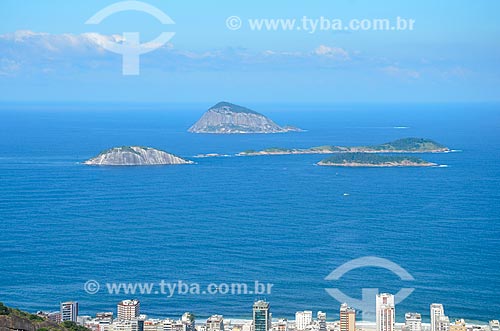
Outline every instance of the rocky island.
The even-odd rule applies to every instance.
[[[406,156],[400,156],[382,155],[370,153],[346,153],[342,154],[339,154],[332,156],[317,163],[317,165],[324,166],[351,167],[422,167],[437,166],[437,164],[423,160],[419,158]]]
[[[211,153],[208,153],[204,154],[198,154],[192,157],[197,158],[205,158],[222,157],[231,157],[231,155],[227,154]]]
[[[109,166],[141,166],[164,165],[193,164],[193,162],[163,151],[148,147],[130,146],[125,146],[121,147],[116,147],[102,152],[98,155],[84,162],[86,165]]]
[[[357,146],[351,147],[327,145],[301,149],[295,148],[283,148],[275,147],[257,151],[253,150],[249,150],[242,152],[236,155],[242,156],[273,155],[304,154],[322,154],[345,153],[443,153],[450,152],[449,148],[432,140],[423,138],[403,138],[394,141],[378,145],[368,146]]]
[[[227,102],[220,102],[215,105],[206,111],[198,121],[188,129],[188,132],[195,133],[230,134],[259,133],[282,133],[294,131],[303,131],[297,128],[289,126],[280,126],[264,115],[250,109]]]

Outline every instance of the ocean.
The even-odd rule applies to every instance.
[[[293,317],[296,310],[326,311],[329,321],[338,318],[339,302],[324,290],[336,287],[352,298],[361,299],[362,288],[377,288],[382,292],[396,293],[402,286],[416,289],[408,298],[396,306],[397,321],[404,321],[404,312],[420,312],[428,322],[430,303],[443,303],[448,316],[484,322],[500,318],[500,166],[500,104],[292,104],[245,104],[280,123],[299,126],[308,132],[267,135],[198,135],[185,132],[210,104],[146,105],[130,104],[2,104],[0,108],[0,302],[32,312],[58,310],[60,301],[78,300],[81,315],[116,310],[117,301],[135,297],[140,300],[142,313],[158,317],[178,317],[187,310],[202,318],[213,314],[250,319],[254,299],[269,300],[273,317]],[[452,153],[420,155],[425,159],[448,167],[412,168],[343,168],[314,166],[325,155],[191,158],[198,153],[233,154],[245,150],[272,147],[307,147],[330,144],[351,146],[383,143],[402,137],[423,137],[433,139],[457,151]],[[115,282],[157,282],[161,281],[191,283],[273,283],[271,294],[217,295],[107,294],[104,284]],[[79,163],[106,149],[124,144],[155,147],[197,161],[196,165],[148,167],[89,167]],[[354,269],[335,281],[324,280],[334,269],[351,260],[367,256],[388,259],[405,269],[415,280],[402,280],[390,270],[372,267]],[[97,294],[88,294],[83,287],[89,279],[102,284]]]

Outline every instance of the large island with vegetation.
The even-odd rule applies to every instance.
[[[284,148],[274,147],[258,151],[254,150],[248,150],[237,154],[241,156],[274,155],[303,154],[323,154],[346,153],[443,153],[450,152],[449,148],[432,140],[423,138],[404,138],[383,144],[368,146],[356,146],[352,147],[328,145],[299,149],[301,148]]]
[[[281,126],[277,124],[269,118],[257,112],[247,108],[227,102],[219,102],[206,111],[199,120],[188,129],[189,132],[194,133],[230,134],[259,133],[282,133],[294,131],[303,131],[297,128],[289,126]]]
[[[334,155],[317,163],[318,165],[323,166],[353,167],[421,167],[436,166],[437,164],[423,160],[419,158],[408,156],[383,155],[370,153],[344,153]]]

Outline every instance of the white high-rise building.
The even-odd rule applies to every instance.
[[[422,321],[421,314],[417,313],[406,313],[405,316],[405,331],[422,331]]]
[[[441,304],[434,303],[430,305],[430,312],[431,324],[430,323],[431,330],[429,331],[437,331],[437,326],[440,316],[444,316],[444,308],[442,304]]]
[[[134,299],[135,300],[124,300],[117,304],[117,318],[120,320],[130,320],[138,318],[140,313],[140,303],[138,300]]]
[[[317,315],[318,331],[327,331],[326,318],[326,313],[318,310]]]
[[[224,320],[222,315],[212,315],[207,319],[206,326],[206,330],[209,331],[224,331]]]
[[[449,331],[450,327],[450,321],[448,316],[444,315],[440,315],[437,321],[436,326],[436,331]]]
[[[110,325],[108,330],[111,331],[139,331],[144,328],[141,326],[144,322],[138,319],[133,319],[131,320],[116,320]]]
[[[64,302],[60,304],[60,309],[61,321],[70,321],[77,322],[78,314],[78,302],[72,301],[70,302]]]
[[[309,327],[312,323],[312,311],[300,311],[296,312],[295,317],[296,329],[302,331],[300,330],[305,330],[308,325]]]
[[[386,293],[380,293],[382,294],[377,294],[376,299],[376,331],[394,331],[395,317],[395,312],[394,295]]]

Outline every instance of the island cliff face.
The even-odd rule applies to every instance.
[[[127,146],[123,147],[118,147],[107,150],[99,154],[99,155],[84,162],[84,164],[89,165],[114,166],[137,166],[160,165],[192,164],[193,162],[163,151],[147,147],[131,146]]]
[[[293,131],[303,131],[297,128],[287,126],[281,127],[267,117],[250,109],[226,102],[221,102],[208,109],[195,124],[188,129],[189,132],[194,133],[234,134],[253,133],[281,133]]]

